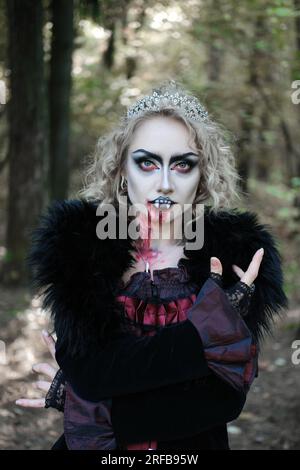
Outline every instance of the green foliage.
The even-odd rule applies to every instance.
[[[5,263],[9,263],[13,261],[14,260],[14,256],[13,253],[12,253],[8,250],[7,249],[3,257],[3,262]]]
[[[294,17],[299,16],[299,12],[294,11],[292,7],[288,8],[288,7],[273,7],[267,8],[267,11],[266,11],[269,16],[273,16],[274,15],[280,18]]]
[[[284,278],[285,280],[284,289],[288,298],[293,298],[297,297],[299,288],[299,271],[300,269],[299,260],[296,260],[296,259],[284,264]]]
[[[300,177],[299,176],[291,178],[291,185],[293,189],[294,187],[297,191],[300,187]]]
[[[299,322],[295,322],[289,321],[288,323],[283,325],[282,328],[282,329],[286,331],[290,331],[293,332],[293,331],[297,332],[299,328]]]

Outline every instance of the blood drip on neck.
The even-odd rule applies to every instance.
[[[137,252],[137,260],[143,259],[146,271],[150,272],[150,266],[153,261],[158,257],[159,251],[151,249],[151,236],[152,232],[151,215],[151,206],[148,202],[147,209],[147,232],[143,226],[145,219],[144,217],[140,217],[141,231],[142,235],[147,233],[146,237],[143,237],[137,240],[136,244]],[[159,216],[159,226],[162,221],[162,215],[160,211]]]

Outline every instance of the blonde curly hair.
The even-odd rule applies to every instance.
[[[103,204],[121,204],[120,197],[127,195],[122,183],[122,173],[124,169],[129,147],[134,133],[140,124],[146,120],[159,116],[169,117],[185,124],[189,132],[190,143],[192,141],[202,158],[199,159],[201,173],[194,203],[210,204],[209,210],[215,212],[225,208],[229,208],[236,204],[241,198],[238,183],[241,178],[236,170],[235,159],[228,138],[230,134],[219,124],[212,120],[209,116],[205,119],[197,121],[186,116],[183,109],[175,106],[172,102],[164,99],[157,110],[145,109],[142,113],[128,117],[124,116],[116,127],[109,133],[99,138],[84,175],[84,186],[79,192],[79,196],[89,200],[96,200]],[[192,97],[179,83],[172,80],[152,90],[161,93],[169,92],[170,95],[176,92],[181,96]]]

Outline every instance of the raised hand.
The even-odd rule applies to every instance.
[[[241,278],[238,282],[228,289],[224,290],[232,306],[237,310],[239,314],[243,316],[247,315],[251,299],[252,296],[255,290],[255,286],[253,283],[258,274],[264,251],[263,248],[257,250],[252,259],[245,273],[239,266],[232,265],[234,272]],[[223,284],[222,275],[223,270],[221,262],[217,257],[211,257],[211,268],[210,277],[222,288]]]
[[[257,277],[264,252],[264,248],[260,248],[262,249],[257,250],[252,259],[250,263],[246,272],[245,272],[239,267],[235,265],[232,265],[234,271],[240,279],[243,282],[249,286],[253,283],[256,278]],[[215,257],[211,257],[211,273],[219,274],[221,277],[223,270],[222,265],[220,260]]]
[[[245,272],[239,267],[235,265],[232,265],[234,271],[240,278],[240,280],[249,286],[253,283],[257,276],[259,271],[260,266],[263,256],[264,252],[264,248],[259,248],[261,249],[257,250],[252,259],[250,263],[246,272]]]
[[[33,399],[25,398],[21,398],[16,401],[16,404],[23,407],[38,408],[44,408],[46,403],[45,399],[48,392],[50,388],[52,382],[58,370],[58,366],[56,368],[47,363],[40,363],[33,365],[32,370],[37,373],[45,375],[51,381],[45,380],[39,380],[33,383],[33,387],[42,391],[45,392],[45,397],[41,398]],[[43,329],[42,336],[43,340],[49,350],[51,355],[56,363],[55,354],[55,342],[52,336],[47,332]]]

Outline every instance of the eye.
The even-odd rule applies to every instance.
[[[145,159],[138,162],[138,166],[144,171],[151,171],[157,168],[157,166],[150,160]]]
[[[187,161],[180,161],[182,162],[177,163],[174,168],[178,169],[180,173],[186,173],[190,171],[193,167],[193,164],[191,162]]]

